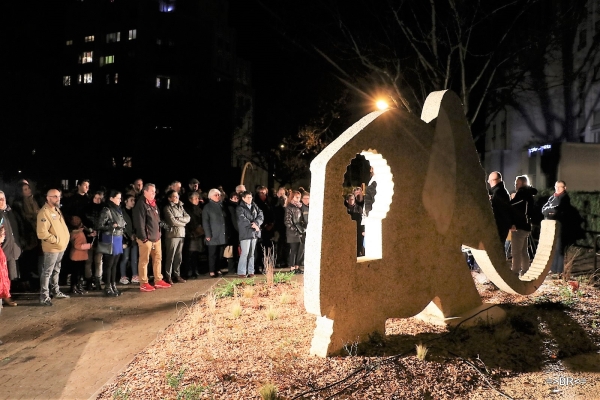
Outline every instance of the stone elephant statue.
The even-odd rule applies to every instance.
[[[316,315],[317,324],[310,353],[322,356],[336,354],[345,343],[364,340],[373,332],[385,333],[385,319],[415,316],[424,310],[445,320],[458,320],[484,308],[461,250],[461,245],[470,248],[477,262],[489,279],[502,290],[512,293],[531,294],[541,285],[550,268],[554,252],[556,226],[554,221],[544,221],[536,257],[527,274],[520,278],[512,273],[507,265],[502,243],[498,235],[485,183],[486,175],[481,165],[460,100],[452,91],[431,92],[426,101],[421,117],[396,109],[373,112],[354,124],[317,156],[311,164],[311,213],[307,231],[305,261],[305,307],[308,312]],[[347,166],[358,153],[364,155],[373,169],[377,190],[371,210],[365,220],[365,257],[356,257],[356,225],[347,214],[342,200],[342,182]]]

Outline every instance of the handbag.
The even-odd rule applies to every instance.
[[[99,241],[97,245],[96,252],[103,254],[112,255],[113,253],[113,237],[112,235],[108,235],[102,234],[101,240]],[[110,242],[106,242],[104,238],[110,237]]]
[[[223,257],[226,258],[233,258],[233,246],[231,245],[229,245],[224,248]]]

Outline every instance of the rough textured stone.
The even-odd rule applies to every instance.
[[[471,248],[478,263],[488,277],[503,290],[513,293],[530,294],[539,287],[549,269],[553,255],[555,224],[551,221],[544,221],[540,246],[542,259],[520,280],[506,266],[504,251],[497,233],[485,183],[486,175],[481,166],[459,98],[452,91],[433,92],[427,99],[421,119],[396,109],[371,113],[352,126],[315,158],[311,166],[311,213],[307,233],[305,264],[305,306],[308,312],[317,315],[317,326],[312,343],[311,353],[321,356],[335,354],[346,343],[366,340],[373,331],[383,334],[387,318],[411,317],[426,309],[444,319],[458,320],[483,307],[461,250],[462,245]],[[365,222],[366,257],[356,258],[355,224],[347,214],[343,204],[342,183],[347,166],[358,153],[364,155],[373,167],[377,181],[377,192],[372,210]]]

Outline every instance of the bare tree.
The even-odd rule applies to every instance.
[[[600,102],[600,93],[598,89],[600,57],[600,38],[598,34],[593,35],[582,22],[586,21],[587,14],[587,0],[554,0],[544,4],[545,10],[540,9],[530,17],[529,41],[535,44],[527,54],[521,55],[519,62],[528,66],[525,78],[508,93],[507,103],[519,113],[531,134],[533,142],[580,141],[580,132],[591,122]],[[552,35],[548,34],[547,26],[554,27]],[[518,65],[514,68],[523,68]]]

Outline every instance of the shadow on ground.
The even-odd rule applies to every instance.
[[[507,319],[498,325],[481,325],[466,329],[459,328],[441,333],[423,333],[415,335],[396,334],[383,336],[377,334],[370,336],[370,340],[358,346],[357,355],[372,357],[387,357],[405,353],[414,355],[416,344],[425,344],[429,349],[427,360],[443,362],[458,357],[477,361],[480,366],[484,365],[488,368],[498,368],[516,373],[531,372],[553,369],[553,364],[561,364],[571,372],[600,372],[600,356],[598,352],[600,336],[588,332],[573,318],[567,313],[568,308],[559,303],[544,302],[539,304],[523,306],[519,305],[500,305],[507,313]],[[563,369],[562,365],[555,369]],[[393,323],[393,318],[387,324]]]

